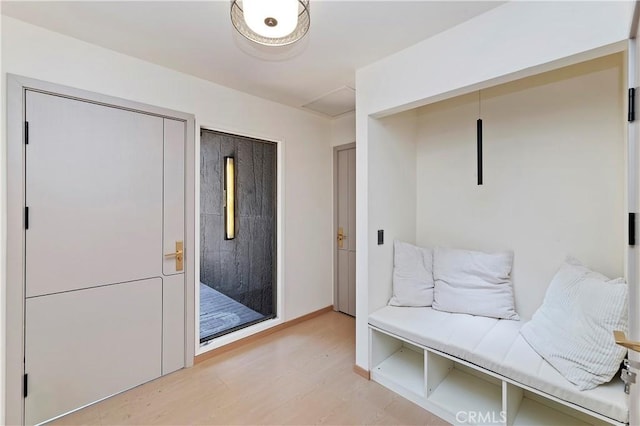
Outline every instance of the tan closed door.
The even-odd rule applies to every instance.
[[[338,263],[337,270],[337,287],[338,310],[349,315],[355,316],[355,302],[356,296],[355,292],[356,242],[356,163],[356,148],[339,149],[337,153],[337,232],[336,238]]]
[[[25,261],[25,423],[32,424],[42,422],[153,379],[184,366],[184,272],[173,257],[163,256],[176,250],[176,241],[184,241],[184,166],[185,122],[56,95],[26,91],[26,108],[29,136],[26,153]]]

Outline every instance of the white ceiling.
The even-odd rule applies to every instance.
[[[311,0],[311,27],[308,36],[296,45],[282,48],[264,48],[248,42],[235,32],[229,18],[230,1],[73,1],[67,2],[49,1],[39,2],[1,1],[3,14],[104,47],[258,96],[296,107],[310,103],[345,86],[355,88],[355,70],[458,24],[501,4],[494,1],[345,1]]]

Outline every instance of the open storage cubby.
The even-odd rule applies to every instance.
[[[476,365],[449,355],[411,342],[405,339],[374,327],[370,326],[370,353],[371,379],[395,392],[453,424],[500,425],[510,426],[537,425],[623,425],[618,422],[525,386]]]
[[[497,379],[430,351],[425,351],[427,359],[427,374],[429,387],[427,400],[454,414],[463,413],[458,417],[467,416],[471,413],[483,413],[483,418],[490,418],[490,423],[495,423],[500,421],[499,417],[502,410],[501,389],[501,382]]]
[[[425,397],[425,361],[423,349],[406,341],[394,337],[384,333],[373,333],[371,341],[371,354],[374,367],[371,372],[372,379],[388,388],[392,389],[401,395],[415,403],[419,404]]]

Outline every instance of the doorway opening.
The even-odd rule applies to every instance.
[[[277,143],[220,132],[201,129],[200,180],[200,344],[218,337],[277,316],[276,290],[277,276]]]

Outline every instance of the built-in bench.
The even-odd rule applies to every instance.
[[[429,307],[401,307],[387,306],[369,315],[371,378],[426,409],[455,424],[554,425],[597,425],[606,424],[623,425],[628,423],[628,395],[624,393],[624,384],[618,377],[591,390],[581,391],[561,375],[532,349],[518,332],[524,322],[437,311]]]

